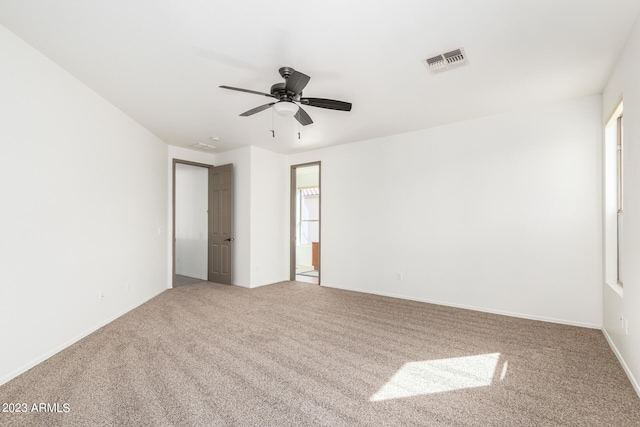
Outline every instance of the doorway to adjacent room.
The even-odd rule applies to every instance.
[[[291,173],[291,228],[290,232],[291,240],[291,256],[290,279],[309,283],[320,284],[321,260],[321,219],[320,162],[310,163],[292,166]]]
[[[233,187],[233,164],[215,166],[174,159],[173,170],[173,286],[207,281],[223,284],[233,284]]]

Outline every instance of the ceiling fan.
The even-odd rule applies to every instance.
[[[320,98],[312,98],[302,97],[302,91],[309,82],[310,77],[290,67],[283,67],[279,69],[280,75],[285,79],[285,83],[277,83],[271,86],[270,93],[259,92],[252,90],[226,86],[218,86],[221,88],[260,95],[276,99],[277,101],[259,106],[240,114],[240,116],[250,116],[273,106],[274,110],[282,115],[293,115],[300,124],[304,126],[313,123],[312,119],[302,108],[299,104],[328,109],[343,111],[351,111],[352,103],[335,100]]]

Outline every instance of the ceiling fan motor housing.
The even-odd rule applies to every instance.
[[[303,92],[293,95],[285,89],[286,83],[277,83],[271,86],[270,92],[273,96],[282,101],[294,101],[299,102]]]
[[[295,71],[296,70],[291,67],[285,67],[287,66],[279,68],[279,72],[280,74],[285,80],[289,78]]]
[[[277,83],[271,86],[270,92],[272,95],[278,99],[283,100],[281,99],[286,99],[286,96],[285,83]]]

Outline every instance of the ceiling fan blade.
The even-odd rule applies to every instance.
[[[351,103],[336,100],[319,98],[301,98],[300,103],[311,106],[328,109],[343,111],[351,111],[352,105]]]
[[[218,87],[222,88],[232,90],[260,95],[275,98],[272,94],[268,94],[263,92],[261,92],[245,89],[222,85]]]
[[[298,71],[294,71],[288,78],[286,81],[285,90],[292,93],[296,95],[301,93],[308,83],[310,79],[310,77]]]
[[[267,109],[275,104],[275,102],[259,106],[240,114],[240,116],[249,116],[257,113]]]
[[[294,116],[299,123],[304,126],[308,125],[313,123],[313,121],[309,115],[300,107],[299,108],[297,112]]]

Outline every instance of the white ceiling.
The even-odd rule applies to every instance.
[[[406,132],[509,110],[600,93],[640,11],[640,0],[400,0],[371,2],[362,0],[174,0],[0,0],[0,22],[169,144],[186,147],[199,142],[216,145],[219,152],[251,144],[278,152],[294,152]],[[280,66],[290,66],[312,77],[303,96],[337,99],[354,103],[351,113],[304,107],[315,123],[301,128],[294,119],[275,116],[270,109],[246,118],[238,114],[268,102],[269,98],[217,88],[224,84],[268,93],[272,84],[283,81],[278,72]],[[470,64],[432,76],[421,61],[425,58],[464,46]]]

